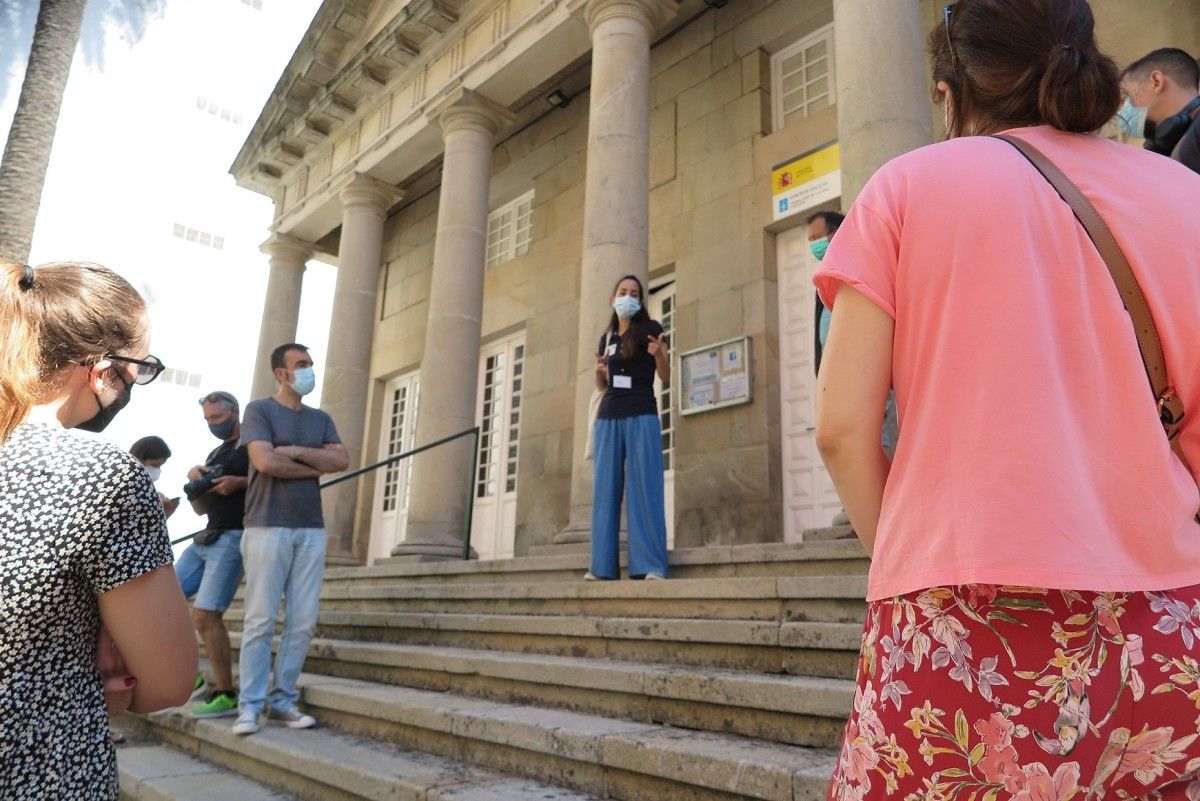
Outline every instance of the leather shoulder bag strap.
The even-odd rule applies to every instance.
[[[1178,435],[1184,415],[1183,403],[1169,382],[1160,339],[1147,302],[1126,257],[1106,224],[1094,206],[1068,177],[1042,152],[1026,141],[1017,137],[1002,134],[994,137],[1013,145],[1041,173],[1070,207],[1095,245],[1110,272],[1134,327],[1137,343],[1161,421],[1172,450],[1191,474],[1191,470],[1180,444]]]

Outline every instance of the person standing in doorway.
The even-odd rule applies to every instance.
[[[195,535],[192,543],[174,565],[185,597],[193,598],[192,621],[203,642],[213,670],[215,685],[204,701],[191,708],[191,715],[200,719],[237,715],[237,695],[232,680],[230,640],[223,618],[241,580],[243,570],[240,550],[249,464],[246,446],[240,445],[239,402],[230,392],[216,391],[199,399],[203,415],[211,433],[221,441],[221,445],[209,454],[204,463],[190,469],[184,491],[194,511],[209,518],[207,527]],[[203,683],[199,675],[195,686],[198,691]]]
[[[845,215],[835,211],[819,211],[807,218],[809,248],[818,263],[822,263],[833,238],[845,219]],[[824,305],[819,293],[815,293],[814,326],[814,369],[818,375],[824,350],[828,336],[832,310]],[[898,425],[894,392],[889,391],[885,407],[881,438],[881,444],[890,459],[894,455],[898,433]],[[833,526],[845,526],[851,524],[844,508],[830,521]],[[840,539],[851,539],[857,537],[853,529],[841,535]]]
[[[821,211],[813,214],[807,218],[809,248],[814,258],[819,262],[823,261],[826,252],[834,235],[845,218],[839,211]],[[818,293],[814,293],[815,297],[814,318],[814,371],[819,372],[824,346],[827,339],[831,314],[830,310],[824,306]]]
[[[611,322],[599,341],[595,373],[596,388],[605,391],[598,411],[594,434],[594,494],[591,527],[591,566],[584,579],[593,580],[619,579],[619,532],[622,502],[628,481],[629,553],[628,576],[633,579],[663,580],[668,573],[661,430],[653,384],[656,373],[665,385],[670,382],[670,364],[666,336],[660,323],[651,319],[643,306],[644,292],[640,279],[630,275],[621,278],[613,293]]]
[[[242,426],[240,443],[248,448],[250,467],[241,549],[246,576],[246,605],[240,661],[239,715],[232,731],[243,736],[259,731],[259,718],[266,710],[268,719],[294,729],[313,727],[315,720],[297,709],[299,694],[295,686],[315,630],[326,546],[326,540],[318,479],[321,475],[346,470],[349,458],[329,414],[302,404],[302,398],[316,387],[314,367],[306,346],[288,342],[271,353],[271,366],[279,387],[274,396],[248,403]],[[282,637],[275,660],[270,694],[272,639],[281,601],[286,596]]]

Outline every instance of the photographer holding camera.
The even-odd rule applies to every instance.
[[[203,641],[214,672],[215,686],[202,702],[192,708],[191,715],[200,719],[237,715],[237,694],[233,688],[229,635],[222,619],[241,581],[243,566],[240,549],[249,463],[247,448],[238,444],[240,434],[239,405],[235,397],[225,391],[215,391],[199,399],[210,432],[223,443],[207,457],[205,464],[192,467],[183,491],[196,514],[208,515],[208,526],[194,537],[193,542],[177,560],[175,567],[184,595],[189,598],[195,597],[192,614],[193,624]],[[196,691],[204,682],[197,675]]]

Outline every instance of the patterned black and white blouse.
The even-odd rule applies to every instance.
[[[116,755],[110,739],[101,681],[94,659],[100,620],[96,596],[172,561],[163,513],[149,476],[138,462],[115,446],[88,439],[56,426],[26,423],[18,427],[0,448],[0,798],[6,801],[56,799],[117,799]]]

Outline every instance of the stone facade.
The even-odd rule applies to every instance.
[[[378,454],[389,378],[419,369],[445,399],[476,391],[474,323],[445,365],[431,333],[459,330],[447,322],[475,312],[444,304],[477,292],[482,301],[477,326],[483,344],[522,331],[525,345],[515,525],[515,553],[580,539],[563,534],[586,521],[591,465],[582,458],[593,349],[608,302],[595,289],[615,257],[603,250],[614,237],[632,248],[644,217],[648,251],[641,274],[675,279],[675,353],[744,334],[753,337],[753,403],[675,420],[675,547],[779,541],[783,539],[779,330],[776,235],[802,218],[773,223],[769,180],[773,166],[833,139],[843,143],[843,201],[848,201],[883,160],[941,135],[941,109],[930,104],[922,38],[941,16],[941,2],[894,0],[735,0],[713,9],[698,0],[329,0],[323,6],[232,170],[241,184],[276,198],[275,239],[264,246],[283,291],[292,291],[305,248],[341,256],[377,252],[348,238],[343,222],[346,181],[369,180],[395,190],[374,195],[384,211],[373,321],[351,307],[335,307],[333,327],[352,348],[369,341],[369,355],[353,366],[367,386],[331,387],[346,417],[337,423],[361,449],[360,464]],[[588,161],[621,164],[598,149],[595,86],[617,90],[629,69],[606,77],[603,59],[622,58],[591,49],[605,13],[649,27],[648,97],[599,103],[605,115],[629,115],[633,139],[644,135],[650,161],[645,176],[612,166],[608,178],[631,182],[616,206],[588,186]],[[772,119],[770,55],[829,24],[835,25],[838,102],[775,131]],[[1094,0],[1101,42],[1122,64],[1165,44],[1200,51],[1200,7],[1190,0]],[[498,207],[534,190],[529,251],[486,271],[476,248],[439,249],[437,236],[454,237],[454,226],[438,224],[446,190]],[[490,157],[451,167],[438,111],[466,91],[496,110]],[[366,558],[376,482],[363,481],[339,500],[335,535],[360,559]],[[468,447],[419,458],[412,469],[424,494],[468,470]],[[268,304],[265,339],[294,326],[294,299]],[[622,213],[628,238],[605,232],[593,243],[586,232]],[[462,513],[443,504],[420,512],[422,526]],[[424,440],[450,431],[427,421],[418,425]],[[448,282],[441,311],[430,306],[440,278]],[[544,98],[557,88],[571,102],[555,109]],[[441,189],[442,170],[457,170],[455,186]],[[426,407],[422,414],[463,415]],[[468,226],[478,238],[478,209]]]

